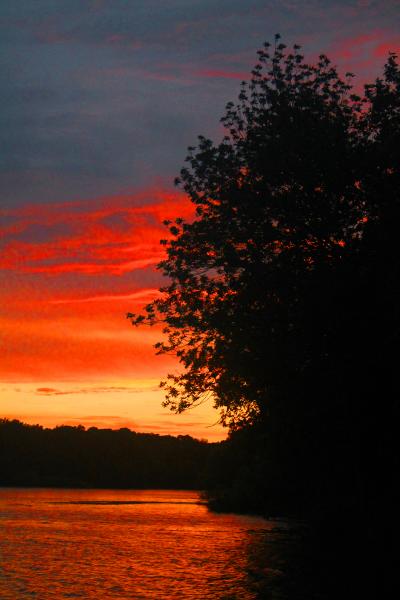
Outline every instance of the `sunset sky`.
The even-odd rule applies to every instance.
[[[1,88],[0,225],[1,313],[0,416],[50,426],[65,424],[132,429],[145,432],[187,434],[213,441],[225,437],[226,431],[216,423],[219,414],[208,404],[177,417],[161,406],[160,378],[178,368],[172,357],[156,357],[152,345],[161,338],[159,329],[134,329],[125,317],[153,299],[163,281],[154,266],[164,257],[159,241],[166,234],[161,220],[181,216],[191,218],[193,208],[183,194],[173,188],[173,180],[183,165],[187,146],[195,144],[198,133],[218,141],[223,136],[219,120],[228,101],[236,98],[241,80],[246,79],[256,60],[256,50],[278,31],[288,45],[299,43],[310,61],[324,51],[342,71],[354,71],[357,87],[379,75],[389,50],[400,51],[400,0],[90,0],[5,0],[0,4]]]

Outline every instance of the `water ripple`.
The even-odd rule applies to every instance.
[[[41,600],[57,600],[64,598],[131,600],[253,600],[259,597],[260,583],[280,575],[267,563],[256,566],[252,558],[255,546],[267,536],[272,536],[276,524],[257,518],[209,513],[196,492],[159,490],[146,491],[112,490],[9,490],[0,490],[1,520],[6,533],[0,541],[2,564],[0,571],[0,596],[2,600],[33,598]]]

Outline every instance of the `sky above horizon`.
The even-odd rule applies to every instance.
[[[168,0],[6,0],[0,4],[1,155],[0,160],[0,297],[1,343],[0,386],[0,416],[51,426],[66,424],[131,429],[166,434],[187,434],[215,441],[226,436],[210,403],[178,416],[163,408],[158,381],[178,367],[172,357],[156,356],[152,345],[161,338],[159,329],[133,328],[125,318],[126,311],[136,312],[155,297],[163,281],[155,267],[164,255],[158,240],[165,237],[164,218],[192,217],[191,204],[172,184],[183,165],[187,146],[195,144],[198,133],[217,141],[224,135],[219,121],[227,102],[237,97],[241,80],[247,79],[262,44],[279,32],[287,45],[299,44],[310,62],[323,52],[328,55],[341,72],[354,71],[356,89],[380,74],[389,51],[400,52],[400,0]]]

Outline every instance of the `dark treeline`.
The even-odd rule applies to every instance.
[[[210,458],[211,445],[188,436],[177,436],[137,433],[124,428],[118,430],[63,426],[51,429],[36,425],[28,425],[16,420],[0,419],[0,485],[5,486],[132,488],[154,488],[197,489],[204,487],[205,475]]]

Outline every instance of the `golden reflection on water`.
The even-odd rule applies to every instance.
[[[0,572],[0,599],[7,600],[34,598],[41,600],[57,600],[65,598],[106,599],[250,600],[257,598],[261,579],[271,577],[268,564],[253,564],[254,549],[269,535],[276,524],[259,518],[211,513],[199,501],[199,495],[193,491],[149,490],[67,490],[45,489],[2,489],[0,493],[0,516],[3,533],[0,540],[1,563]]]

